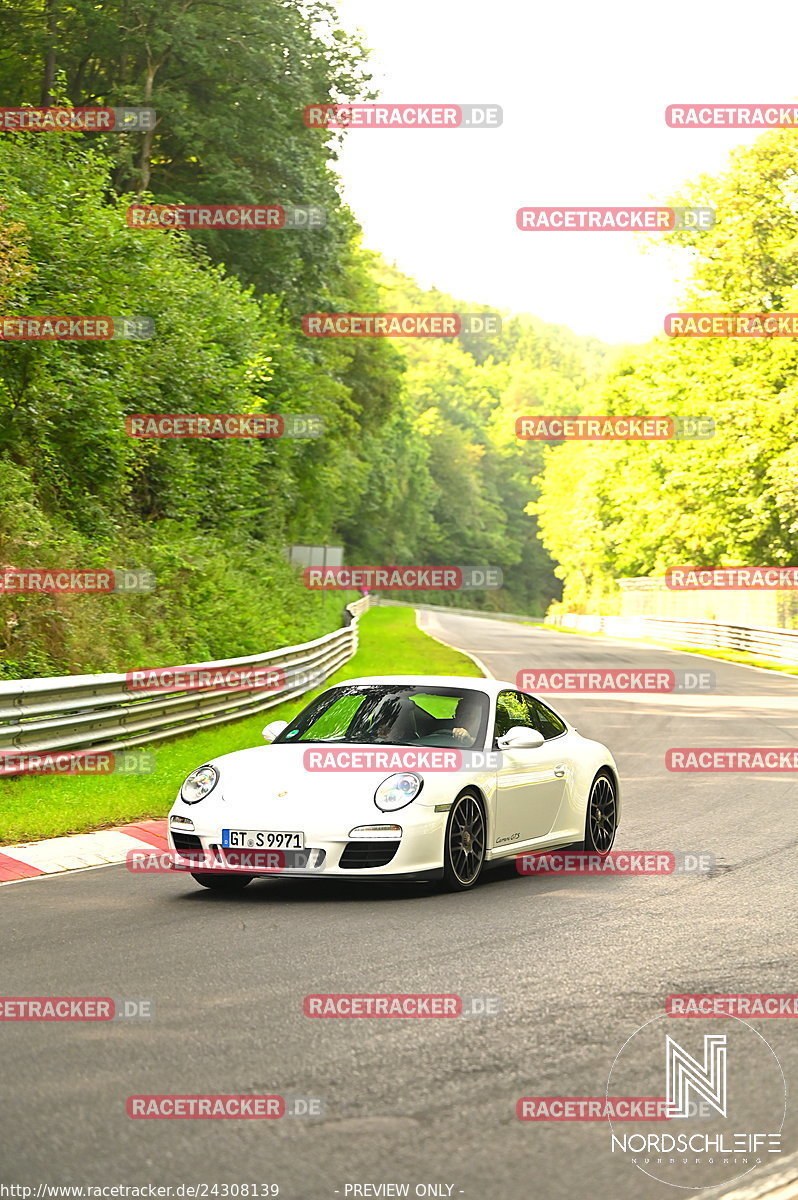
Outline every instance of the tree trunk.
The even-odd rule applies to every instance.
[[[56,9],[57,0],[45,0],[44,9],[46,18],[47,46],[45,54],[40,103],[42,107],[52,106],[53,98],[52,90],[55,82],[56,64],[56,47],[58,32],[58,15]]]
[[[148,190],[151,176],[151,158],[155,132],[155,128],[144,131],[139,161],[139,180],[138,193],[139,197]],[[149,59],[146,73],[143,100],[143,107],[151,107],[155,75],[168,55],[164,55],[160,62],[154,64]]]

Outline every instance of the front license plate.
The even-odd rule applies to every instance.
[[[304,850],[304,833],[295,831],[287,832],[222,829],[222,848],[267,849]]]

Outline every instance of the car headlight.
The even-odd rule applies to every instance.
[[[423,780],[419,775],[412,773],[397,773],[389,777],[380,784],[375,793],[374,800],[375,805],[382,811],[395,811],[404,807],[413,801],[420,791],[423,785]]]
[[[206,764],[192,772],[186,779],[181,788],[180,794],[183,801],[188,804],[193,804],[202,800],[212,791],[219,779],[219,773],[215,767]]]

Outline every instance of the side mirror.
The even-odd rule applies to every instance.
[[[500,749],[515,750],[539,748],[544,743],[545,739],[539,731],[530,728],[517,726],[510,729],[507,734],[497,740],[497,744]]]
[[[262,737],[267,742],[273,742],[278,735],[288,727],[288,722],[278,720],[270,723],[265,726],[262,731]]]

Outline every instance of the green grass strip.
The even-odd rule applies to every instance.
[[[480,676],[475,664],[465,656],[440,644],[417,628],[413,609],[377,607],[366,612],[359,623],[359,652],[324,685],[302,698],[242,719],[146,746],[155,755],[156,767],[151,775],[62,776],[36,775],[13,777],[0,781],[0,845],[84,832],[140,819],[165,816],[183,779],[196,767],[218,755],[262,744],[261,730],[270,720],[288,719],[329,684],[360,676],[407,674]]]

